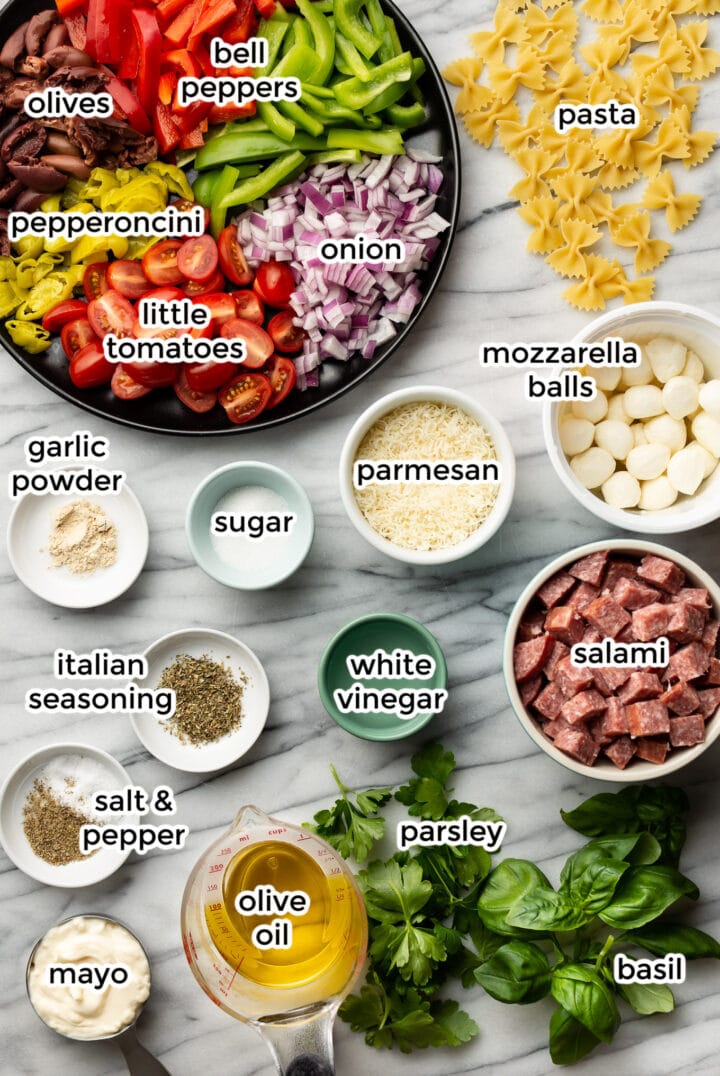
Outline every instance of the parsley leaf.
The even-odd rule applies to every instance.
[[[354,795],[355,803],[350,798],[354,794],[343,783],[332,765],[330,769],[342,795],[330,809],[318,812],[314,817],[314,825],[305,825],[329,843],[345,858],[352,858],[361,864],[366,861],[375,844],[385,836],[385,819],[378,816],[378,812],[391,798],[392,792],[390,788],[371,789]]]
[[[409,783],[396,791],[395,798],[409,808],[408,813],[412,816],[436,820],[443,818],[449,802],[449,793],[451,789],[447,788],[447,782],[455,767],[455,758],[452,753],[444,750],[440,744],[433,742],[426,745],[411,758],[411,766],[417,777],[410,780]]]
[[[426,930],[421,912],[432,894],[432,885],[424,879],[420,865],[414,859],[402,866],[393,859],[385,863],[373,862],[359,877],[369,918],[377,921],[378,925],[373,927],[370,954],[374,961],[390,970],[397,969],[402,977],[419,985],[426,983],[433,971],[435,965],[446,958],[447,952],[442,940],[433,933],[432,925]]]

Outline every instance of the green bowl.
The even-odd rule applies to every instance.
[[[358,618],[339,631],[327,646],[321,660],[318,673],[318,686],[323,705],[336,723],[355,736],[372,741],[393,741],[409,736],[423,728],[436,716],[434,712],[419,713],[405,720],[396,714],[382,712],[374,713],[344,712],[337,707],[334,695],[335,690],[347,690],[357,681],[368,687],[379,690],[390,688],[403,689],[412,688],[447,689],[447,668],[443,653],[436,639],[422,624],[404,615],[389,613],[377,613]],[[378,649],[391,653],[398,649],[408,651],[416,655],[428,655],[435,660],[435,670],[429,678],[373,679],[352,676],[346,665],[348,655],[371,655]]]

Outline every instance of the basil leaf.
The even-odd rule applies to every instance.
[[[606,1043],[611,1041],[620,1023],[620,1018],[612,992],[598,974],[581,964],[569,964],[555,970],[552,980],[551,989],[553,997],[565,1010],[600,1040]]]
[[[681,953],[688,959],[714,958],[720,959],[720,943],[704,932],[692,927],[666,923],[648,925],[638,930],[629,931],[627,935],[628,940],[652,953],[662,956],[672,953]]]
[[[539,947],[530,942],[514,941],[501,946],[492,958],[475,971],[475,978],[490,996],[501,1002],[510,1003],[528,1004],[539,1000],[546,996],[550,989],[552,974],[546,955]]]
[[[601,793],[587,799],[572,811],[561,811],[561,816],[567,825],[585,835],[593,837],[637,832],[638,827],[637,801],[639,797],[639,786],[633,786],[618,793]]]
[[[696,900],[700,893],[695,884],[671,867],[664,866],[632,867],[622,879],[611,903],[599,912],[599,917],[612,928],[629,929],[643,926],[659,916],[683,895]]]
[[[621,997],[625,1000],[636,1013],[643,1015],[648,1015],[660,1012],[669,1012],[673,1010],[675,1005],[673,993],[667,985],[661,984],[627,983],[625,984],[616,984],[616,988]]]
[[[550,1020],[549,1033],[549,1048],[552,1061],[557,1065],[572,1064],[580,1060],[599,1045],[600,1040],[581,1023],[560,1007],[553,1014]]]
[[[561,874],[560,893],[568,898],[569,902],[585,911],[596,914],[609,904],[621,878],[630,865],[626,862],[603,855],[590,844],[568,858]]]
[[[488,929],[502,935],[514,935],[518,932],[510,927],[506,920],[507,913],[519,898],[538,887],[549,887],[549,882],[540,870],[530,861],[518,859],[505,859],[489,875],[484,885],[478,901],[478,915]]]
[[[596,850],[599,854],[613,859],[625,861],[633,865],[650,865],[658,861],[662,853],[662,849],[658,841],[647,831],[640,833],[608,836],[595,839],[588,843],[584,848]]]
[[[588,923],[594,918],[596,913],[575,904],[566,894],[557,892],[546,886],[537,888],[527,893],[513,904],[506,917],[506,922],[512,926],[534,931],[558,931],[573,930]]]

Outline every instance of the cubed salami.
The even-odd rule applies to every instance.
[[[670,658],[666,675],[667,679],[676,679],[687,682],[704,675],[709,667],[709,654],[700,642],[693,642],[677,650]]]
[[[635,741],[636,753],[637,758],[657,764],[662,764],[665,760],[669,747],[669,743],[667,739],[654,739],[640,738]]]
[[[636,747],[632,740],[626,736],[622,736],[611,743],[610,745],[605,747],[604,752],[618,768],[625,769],[628,764],[636,754]]]
[[[613,557],[610,561],[608,566],[604,585],[608,591],[612,592],[618,580],[623,578],[637,579],[637,563],[631,561]]]
[[[592,670],[585,667],[576,667],[572,662],[569,655],[559,661],[555,668],[554,682],[558,685],[566,698],[570,698],[578,693],[591,687],[594,682]]]
[[[572,606],[582,613],[585,607],[598,596],[600,592],[598,588],[594,587],[587,583],[581,581],[577,587],[567,598],[565,604]]]
[[[584,765],[593,765],[596,760],[600,750],[600,745],[586,732],[578,727],[560,731],[554,741],[557,748]]]
[[[594,668],[593,672],[596,684],[603,694],[611,694],[615,692],[627,681],[634,670],[629,667],[612,666],[610,667]]]
[[[637,570],[638,576],[648,583],[670,593],[677,593],[683,586],[686,581],[686,577],[682,568],[667,559],[648,554],[642,560]]]
[[[544,632],[544,621],[545,615],[543,611],[536,609],[524,615],[520,623],[518,630],[518,641],[527,641],[541,636]]]
[[[562,731],[572,731],[572,727],[565,721],[561,719],[556,719],[545,724],[543,731],[550,739],[555,739]]]
[[[639,641],[652,641],[656,640],[665,634],[670,616],[668,604],[654,603],[632,612],[632,626],[635,639]]]
[[[705,721],[702,714],[693,714],[670,719],[670,742],[673,747],[684,747],[693,746],[703,742],[705,738]]]
[[[624,608],[630,611],[638,609],[658,601],[661,597],[661,592],[657,589],[643,583],[638,580],[625,577],[621,577],[615,585],[612,591],[612,596],[615,601]]]
[[[545,629],[555,638],[569,645],[579,642],[583,638],[585,627],[583,619],[575,609],[569,606],[557,606],[548,612],[545,621]]]
[[[712,656],[709,661],[709,666],[704,680],[709,684],[714,685],[720,685],[720,660]]]
[[[670,686],[660,697],[660,699],[674,715],[688,715],[698,711],[700,704],[698,693],[691,684],[680,681]]]
[[[663,686],[659,678],[655,673],[648,671],[634,671],[623,686],[618,690],[618,696],[623,705],[658,697],[663,694]]]
[[[678,592],[676,596],[677,601],[685,602],[703,611],[709,611],[711,608],[710,594],[706,588],[701,588],[683,587]]]
[[[579,693],[573,697],[566,700],[561,707],[561,716],[570,724],[575,725],[585,721],[603,712],[607,705],[605,698],[596,689],[590,689]]]
[[[669,733],[669,712],[665,704],[656,699],[652,699],[630,704],[626,708],[630,736],[634,738],[649,736],[656,736]]]
[[[720,621],[712,618],[707,624],[704,630],[702,641],[703,645],[709,652],[714,653],[717,645],[718,637],[720,630]]]
[[[612,742],[612,738],[605,733],[603,727],[603,717],[599,715],[588,721],[586,726],[587,730],[594,740],[602,747],[606,746]]]
[[[539,637],[517,644],[514,649],[514,671],[517,682],[522,683],[537,676],[542,670],[551,653],[554,643],[553,637],[547,633]]]
[[[591,645],[600,642],[604,634],[595,627],[591,625],[585,630],[582,641],[585,645]]]
[[[531,680],[527,681],[520,686],[520,696],[523,703],[526,707],[530,705],[540,692],[543,682],[543,677],[539,675]]]
[[[537,597],[547,609],[551,609],[558,605],[573,588],[576,582],[573,576],[561,570],[553,576],[540,587],[537,593]]]
[[[616,638],[623,629],[631,623],[631,615],[608,595],[602,594],[585,608],[583,614],[590,623],[606,636]]]
[[[565,697],[559,687],[550,681],[541,691],[535,699],[533,704],[535,708],[542,716],[551,721],[556,719],[560,714],[561,708],[565,700]]]
[[[698,691],[699,704],[699,708],[706,720],[713,716],[720,706],[720,688],[710,688],[712,689]]]
[[[545,674],[550,680],[554,680],[556,666],[563,658],[569,655],[569,649],[563,642],[556,641],[552,651],[544,669]]]
[[[608,550],[602,550],[591,554],[574,563],[568,570],[570,575],[595,587],[600,587],[602,582],[609,555]]]
[[[676,602],[667,605],[670,615],[666,631],[667,635],[680,643],[687,643],[697,640],[702,640],[706,621],[706,613],[693,605],[683,602]]]
[[[627,735],[629,732],[629,728],[627,714],[625,706],[616,697],[612,697],[607,700],[607,708],[603,716],[603,730],[608,737],[613,737]]]

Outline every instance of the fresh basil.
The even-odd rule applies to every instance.
[[[526,894],[539,887],[549,888],[549,882],[542,872],[530,861],[518,859],[506,859],[490,873],[484,885],[478,903],[478,914],[486,927],[497,934],[506,935],[516,935],[517,931],[507,923],[506,917],[511,907]]]
[[[560,811],[565,823],[588,837],[601,837],[648,832],[657,840],[661,850],[661,862],[676,867],[685,840],[686,828],[683,816],[689,811],[689,802],[683,790],[669,786],[638,785],[626,788],[617,793],[601,793],[585,801],[572,811]]]
[[[607,836],[592,840],[585,845],[583,850],[591,850],[610,858],[627,862],[633,865],[650,865],[656,863],[662,854],[662,850],[658,841],[647,831],[631,834],[623,834]]]
[[[696,900],[699,894],[698,887],[672,867],[655,865],[631,868],[625,875],[618,887],[611,903],[599,913],[599,917],[610,927],[628,930],[643,926],[659,916],[684,895]]]
[[[546,996],[550,989],[552,974],[548,960],[544,952],[536,944],[520,941],[512,941],[499,948],[492,958],[475,971],[475,977],[485,991],[497,1000],[506,1003],[528,1004],[539,1000]]]
[[[620,880],[629,867],[629,863],[620,859],[611,858],[589,844],[568,859],[562,871],[560,891],[572,904],[586,912],[595,915],[610,903]]]
[[[669,1012],[673,1010],[675,1005],[673,993],[667,985],[651,983],[626,983],[616,985],[617,992],[635,1012],[641,1015],[648,1015],[661,1012]]]
[[[543,886],[526,893],[513,904],[506,916],[506,922],[512,927],[541,932],[574,930],[590,922],[595,917],[595,912],[586,910],[582,905],[576,904],[565,894],[557,892],[548,886]]]
[[[629,931],[626,936],[628,940],[654,954],[664,956],[670,953],[681,953],[689,960],[705,958],[713,958],[720,959],[720,944],[711,936],[696,928],[677,924],[659,923],[646,925],[640,929]]]
[[[597,973],[583,964],[568,964],[555,970],[552,977],[551,992],[556,1001],[572,1016],[597,1038],[606,1043],[611,1041],[620,1022],[620,1018],[615,1000],[609,987]]]
[[[557,1065],[572,1064],[582,1059],[600,1044],[600,1039],[560,1006],[553,1014],[550,1020],[549,1033],[549,1049],[552,1061]]]

